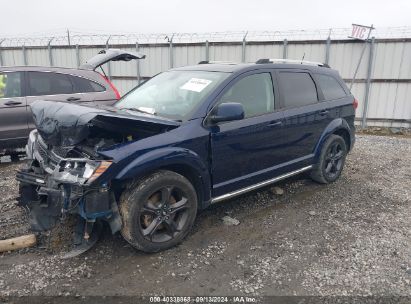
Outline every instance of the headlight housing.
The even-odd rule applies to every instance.
[[[61,182],[69,183],[86,184],[90,184],[103,174],[110,166],[113,162],[104,160],[102,161],[69,159],[67,160],[62,160],[59,165],[59,171],[53,173],[53,177],[57,180]]]
[[[94,171],[89,170],[86,166],[86,170],[84,172],[83,177],[88,178],[87,183],[88,184],[92,183],[94,181],[99,177],[111,166],[112,162],[110,161],[100,161],[98,165],[99,166],[94,167]],[[90,169],[92,169],[91,166]],[[87,176],[90,175],[89,177]]]

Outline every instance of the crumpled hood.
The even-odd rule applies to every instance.
[[[103,129],[112,130],[113,126],[121,127],[125,134],[130,128],[137,129],[141,129],[154,134],[178,127],[181,123],[174,121],[156,117],[152,115],[148,114],[139,113],[139,115],[129,114],[113,107],[99,107],[52,101],[37,101],[30,105],[32,111],[35,124],[39,133],[46,142],[54,146],[72,146],[77,144],[88,137],[90,130],[93,126],[97,126]]]

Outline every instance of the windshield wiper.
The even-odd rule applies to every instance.
[[[154,112],[153,114],[153,112],[145,111],[141,109],[137,108],[121,108],[121,110],[127,110],[134,111],[146,114],[154,115],[158,115]]]

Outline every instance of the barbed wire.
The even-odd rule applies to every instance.
[[[37,46],[58,45],[98,45],[133,44],[137,43],[142,44],[151,44],[168,43],[172,40],[173,43],[196,43],[208,41],[211,42],[238,42],[244,39],[248,41],[281,41],[285,39],[289,41],[308,40],[325,40],[329,37],[334,40],[347,39],[351,32],[351,28],[332,28],[330,29],[292,30],[280,31],[239,31],[196,33],[150,33],[146,34],[142,33],[90,33],[76,30],[70,31],[66,31],[62,30],[48,33],[35,33],[28,35],[17,37],[0,37],[0,47]],[[405,26],[401,27],[376,28],[371,35],[378,39],[403,38],[411,38],[411,26]]]

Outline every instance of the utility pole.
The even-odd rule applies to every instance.
[[[371,32],[374,28],[372,24],[371,27],[354,24],[353,25],[352,36],[349,36],[349,38],[359,39],[364,41],[363,50],[362,48],[361,54],[350,85],[350,90],[351,90],[360,66],[365,50],[370,39]],[[364,31],[368,29],[368,34],[365,40],[364,37],[363,39]]]

